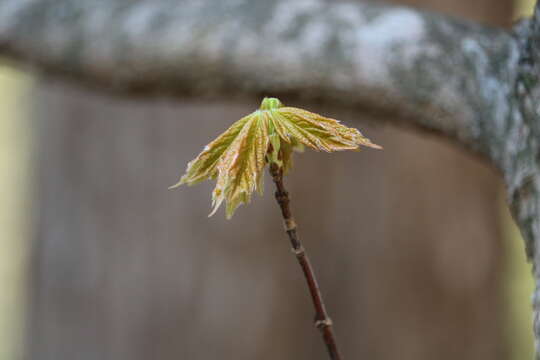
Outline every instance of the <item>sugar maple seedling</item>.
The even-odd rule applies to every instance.
[[[362,135],[357,129],[344,126],[337,120],[329,118],[298,108],[286,107],[276,98],[263,98],[260,109],[237,121],[203,150],[195,159],[188,163],[186,173],[172,189],[184,184],[193,185],[208,179],[218,179],[212,194],[212,203],[213,209],[209,216],[213,216],[224,200],[226,204],[226,216],[230,219],[238,206],[243,203],[248,204],[255,189],[262,195],[263,189],[263,170],[268,163],[269,170],[276,187],[275,197],[281,209],[285,227],[293,250],[305,276],[316,313],[315,325],[321,332],[331,359],[337,360],[341,358],[335,339],[331,320],[326,310],[314,272],[304,248],[298,238],[296,230],[297,226],[291,214],[288,192],[284,188],[283,177],[292,167],[292,150],[303,150],[304,145],[318,151],[331,152],[345,150],[359,150],[360,145],[378,149],[382,149]]]

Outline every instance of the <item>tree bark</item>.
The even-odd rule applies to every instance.
[[[115,98],[48,80],[36,88],[34,112],[39,129],[38,223],[32,261],[32,290],[27,356],[35,360],[82,359],[124,360],[153,359],[325,359],[324,349],[311,325],[312,315],[306,294],[290,274],[297,270],[281,237],[279,214],[271,197],[255,198],[249,208],[241,208],[231,222],[217,215],[208,221],[209,185],[172,192],[166,190],[186,164],[211,137],[256,106],[245,102]],[[330,156],[308,153],[296,157],[296,166],[288,180],[301,231],[310,248],[346,358],[385,359],[505,359],[506,347],[500,332],[502,326],[499,282],[501,254],[498,226],[498,185],[492,169],[441,142],[389,129],[371,129],[356,121],[362,110],[384,108],[360,99],[330,97],[326,107],[307,103],[307,107],[361,127],[364,132],[387,148],[383,153],[338,154]],[[122,89],[168,88],[165,74],[141,87],[131,66],[117,66],[142,54],[131,49],[123,60],[107,68],[107,58],[97,58],[90,76],[81,76],[93,83],[116,83]],[[428,114],[454,112],[463,98],[446,102],[446,97],[439,106],[423,106],[408,113],[400,104],[393,109],[409,121],[415,113],[428,124]],[[283,86],[285,78],[272,73],[265,80],[277,82],[270,87],[296,105],[301,105],[295,86],[306,79],[289,79],[292,87]],[[442,116],[431,125],[470,140],[467,121]],[[90,62],[65,69],[51,58],[36,65],[77,76],[87,71]],[[12,39],[18,43],[31,40],[38,53],[61,59],[63,54],[45,51],[52,43],[35,43],[24,31]],[[469,5],[490,4],[490,0],[446,1],[455,13],[465,14]],[[396,105],[411,101],[411,110],[427,94],[419,81],[420,93],[410,92]],[[504,11],[474,15],[495,23],[508,22]],[[309,84],[313,93],[329,94],[333,85],[323,89],[319,77]],[[168,76],[182,69],[156,60],[157,70],[170,69]],[[509,34],[491,28],[485,36],[507,39]],[[59,9],[49,1],[35,19]],[[15,26],[12,22],[0,22],[0,37]],[[243,91],[261,91],[247,76]],[[49,24],[31,37],[45,36],[55,24]],[[73,21],[70,6],[65,6],[65,21]],[[24,50],[11,50],[16,58],[26,58]],[[477,25],[467,24],[462,31],[477,30]],[[9,14],[35,2],[27,0]],[[469,145],[474,148],[487,153],[489,147]],[[451,20],[450,25],[462,26],[462,20]],[[185,81],[172,77],[171,84]],[[463,116],[471,108],[459,110]],[[340,109],[334,105],[348,103]]]
[[[520,56],[519,41],[509,31],[408,8],[370,3],[270,0],[217,2],[210,0],[176,2],[168,0],[120,0],[88,3],[80,0],[5,0],[0,6],[0,53],[24,63],[33,64],[47,72],[74,78],[81,82],[121,92],[178,94],[242,96],[265,93],[315,99],[343,107],[362,107],[400,119],[402,123],[434,131],[460,141],[461,145],[485,155],[499,165],[502,149],[492,139],[507,135],[506,126],[513,109]]]

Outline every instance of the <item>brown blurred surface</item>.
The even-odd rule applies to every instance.
[[[460,17],[465,17],[474,21],[496,25],[509,25],[513,21],[514,9],[517,2],[506,0],[477,0],[465,1],[461,0],[457,1],[445,0],[392,0],[388,2],[411,6],[420,7],[432,11],[436,11],[445,13]]]
[[[32,360],[263,359],[326,359],[325,349],[312,325],[313,315],[301,274],[286,242],[269,180],[265,196],[240,209],[230,222],[220,213],[207,220],[211,183],[169,192],[167,188],[204,145],[236,119],[252,110],[259,104],[205,103],[197,101],[137,100],[113,98],[49,81],[35,89],[34,118],[40,129],[38,190],[40,199],[37,234],[32,255],[31,297],[27,357]],[[498,223],[498,184],[493,170],[443,141],[391,129],[373,128],[360,121],[363,115],[296,103],[359,127],[386,150],[327,155],[309,152],[296,156],[296,167],[287,180],[300,233],[316,267],[343,352],[348,359],[444,359],[507,359],[506,345],[502,337],[503,308],[500,297],[501,239]],[[418,5],[459,13],[493,23],[505,23],[510,16],[511,2],[482,0],[458,1],[414,1]]]

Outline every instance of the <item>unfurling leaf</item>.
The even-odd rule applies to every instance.
[[[212,194],[212,203],[213,209],[209,217],[215,213],[224,200],[226,204],[226,215],[229,219],[241,203],[249,203],[252,193],[256,190],[262,194],[263,190],[263,171],[266,164],[272,162],[283,168],[286,173],[292,166],[292,150],[302,151],[304,146],[328,152],[344,150],[358,150],[360,145],[378,149],[382,149],[362,135],[357,129],[344,126],[337,120],[329,118],[298,108],[286,107],[276,98],[264,98],[259,110],[237,121],[222,134],[208,145],[204,149],[195,159],[188,163],[186,173],[173,188],[185,184],[192,185],[207,179],[218,179]]]

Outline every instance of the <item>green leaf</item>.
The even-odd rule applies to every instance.
[[[231,217],[238,206],[242,203],[249,203],[253,191],[257,190],[262,191],[262,185],[263,171],[265,164],[265,158],[269,143],[268,128],[265,120],[260,115],[258,111],[252,114],[238,135],[221,158],[217,167],[218,171],[217,183],[212,196],[212,200],[214,209],[211,215],[216,211],[225,198],[227,203],[226,210],[227,218]]]
[[[181,178],[179,182],[169,188],[172,189],[184,184],[193,185],[198,183],[207,179],[214,179],[217,175],[217,165],[219,161],[231,144],[238,136],[247,122],[251,120],[251,115],[249,115],[236,122],[217,138],[206,146],[204,149],[195,159],[188,163],[185,175]]]
[[[222,134],[208,145],[204,149],[187,167],[186,173],[173,188],[185,184],[192,185],[208,179],[217,179],[216,186],[212,194],[212,203],[213,209],[209,216],[213,215],[224,201],[226,202],[226,214],[229,219],[240,204],[250,202],[252,193],[257,190],[261,195],[263,191],[263,169],[268,162],[274,162],[287,171],[292,167],[292,154],[294,150],[303,151],[304,145],[316,150],[330,152],[344,150],[358,150],[360,146],[364,146],[381,149],[378,145],[374,144],[356,129],[346,127],[336,120],[294,107],[285,107],[277,98],[264,98],[259,110],[237,121]]]
[[[370,147],[377,149],[382,149],[379,145],[374,144],[367,138],[362,135],[358,129],[346,127],[337,120],[319,115],[302,109],[291,107],[282,107],[272,112],[274,124],[281,123],[275,127],[286,130],[280,132],[280,136],[286,141],[292,138],[305,145],[314,149],[329,152],[345,150],[358,150],[360,145]]]

